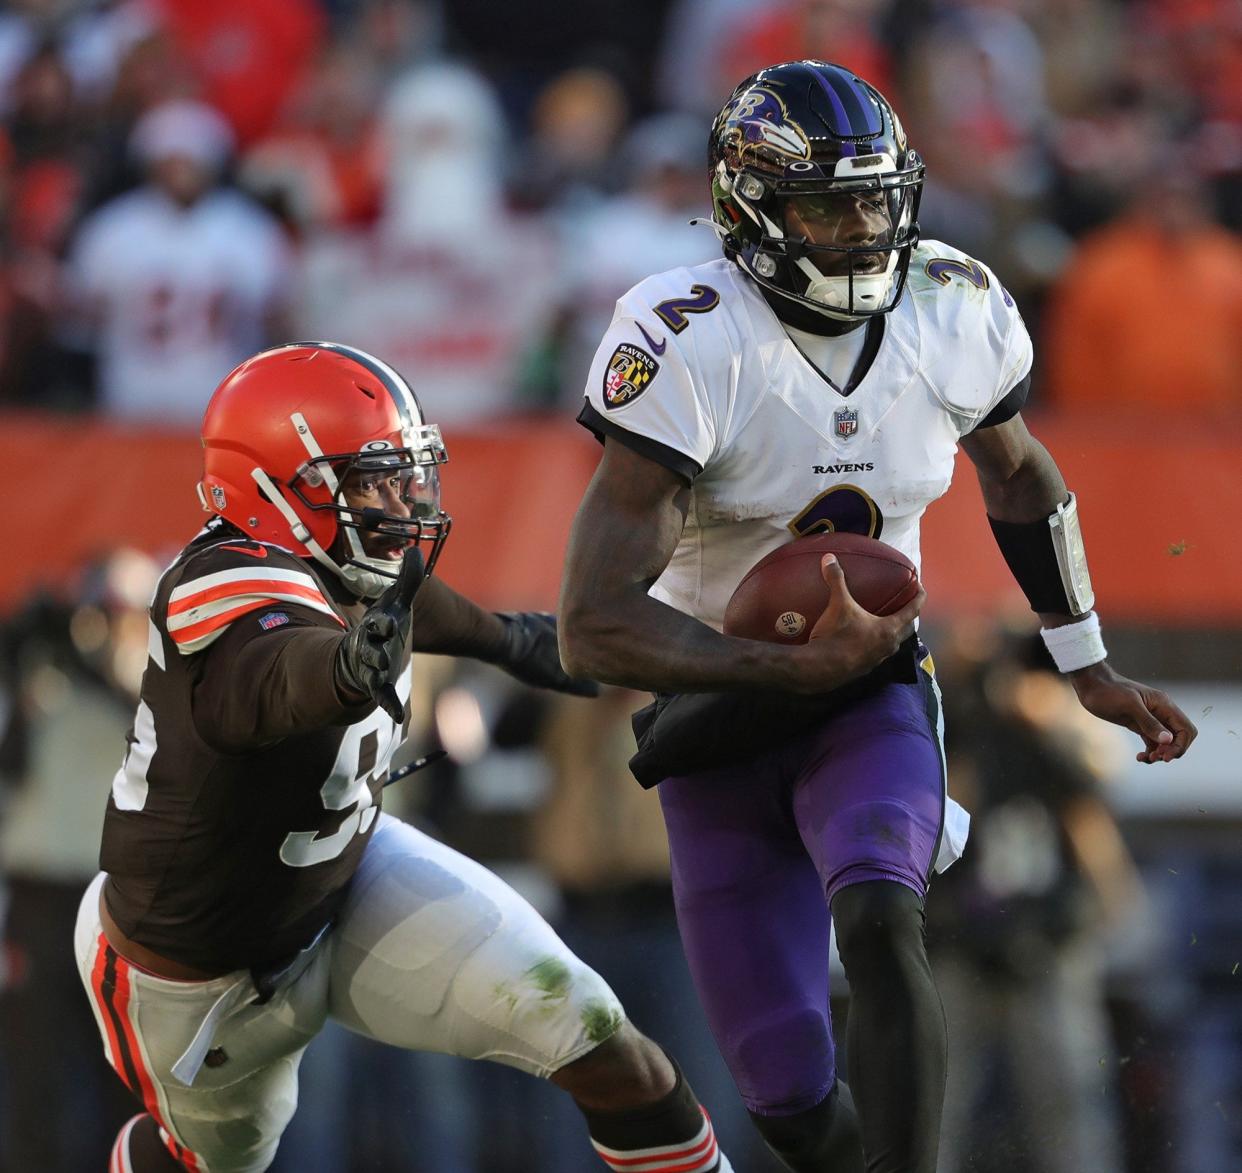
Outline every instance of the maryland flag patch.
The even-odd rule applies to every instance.
[[[641,395],[658,372],[659,364],[648,352],[633,344],[623,343],[617,347],[608,363],[604,376],[603,394],[606,410],[612,410],[626,405]]]

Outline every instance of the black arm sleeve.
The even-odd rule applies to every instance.
[[[608,439],[615,440],[643,456],[669,469],[691,484],[702,471],[702,466],[686,454],[660,442],[631,432],[608,419],[593,407],[589,401],[585,401],[576,421],[590,430],[602,443]]]
[[[1072,615],[1073,611],[1062,579],[1051,529],[1047,518],[1028,523],[1016,523],[997,520],[989,515],[988,521],[998,546],[1015,580],[1025,595],[1033,611],[1037,613]]]

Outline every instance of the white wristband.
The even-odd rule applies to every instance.
[[[1099,619],[1095,612],[1090,612],[1082,619],[1073,623],[1053,628],[1040,628],[1040,634],[1060,673],[1069,673],[1104,660],[1107,654],[1101,635]]]

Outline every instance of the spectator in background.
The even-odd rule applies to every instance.
[[[285,336],[284,309],[290,261],[288,246],[276,222],[247,197],[220,184],[233,142],[227,123],[207,105],[185,101],[163,103],[143,116],[134,128],[130,147],[148,175],[144,185],[106,204],[84,220],[74,242],[68,268],[69,300],[76,306],[87,331],[84,343],[97,356],[96,407],[118,419],[189,424],[200,419],[209,390],[246,355],[264,343]]]
[[[663,106],[709,120],[732,88],[735,79],[720,77],[718,65],[722,45],[733,38],[733,28],[739,22],[750,18],[753,11],[753,0],[672,0],[661,40],[655,79],[656,97]]]
[[[368,227],[377,219],[383,200],[385,162],[380,114],[388,93],[406,73],[435,61],[441,37],[437,13],[423,0],[362,0],[352,18],[304,75],[273,130],[244,153],[240,180],[298,228],[312,231],[345,227]]]
[[[929,166],[919,217],[923,238],[954,240],[968,253],[985,256],[1027,315],[1037,308],[1036,300],[1064,257],[1063,235],[1044,220],[1050,178],[1043,142],[1050,118],[1045,91],[1045,56],[1032,28],[1011,4],[974,1],[945,6],[911,43],[904,81],[905,102],[900,109]]]
[[[558,284],[560,308],[545,342],[531,352],[524,379],[524,392],[531,400],[549,406],[576,404],[599,339],[610,321],[617,298],[654,269],[702,263],[717,256],[719,245],[714,233],[690,222],[694,216],[711,216],[701,180],[707,161],[701,122],[687,114],[659,114],[632,129],[617,157],[617,170],[627,178],[627,187],[615,196],[551,213],[559,232],[563,274]]]
[[[950,1052],[939,1173],[1008,1168],[1016,1156],[1031,1173],[1121,1173],[1123,1166],[1119,1129],[1116,1063],[1105,1004],[1104,959],[1106,936],[1130,919],[1142,903],[1137,872],[1101,792],[1100,783],[1117,770],[1125,749],[1115,728],[1087,719],[1066,680],[1055,672],[1038,638],[959,625],[943,642],[937,672],[944,682],[950,791],[973,810],[971,843],[960,866],[938,880],[940,899],[929,904],[928,943],[948,1025]]]
[[[352,45],[337,43],[325,53],[294,97],[289,112],[276,131],[260,140],[244,157],[239,174],[244,186],[302,230],[371,225],[378,215],[382,191],[377,140],[376,109],[380,94],[371,58]]]
[[[515,411],[522,352],[545,331],[554,292],[555,254],[549,232],[534,218],[507,209],[502,180],[503,153],[509,134],[493,90],[476,71],[463,65],[444,63],[416,67],[388,92],[380,116],[378,143],[384,171],[380,218],[370,230],[323,233],[306,242],[297,316],[299,334],[311,337],[334,335],[351,345],[387,355],[395,365],[417,373],[420,400],[443,427],[467,424]]]
[[[321,5],[314,0],[281,0],[277,3],[255,3],[251,0],[147,0],[196,79],[204,99],[224,115],[243,147],[270,129],[323,43],[326,23]]]
[[[0,270],[0,401],[45,407],[77,407],[83,400],[81,384],[66,367],[54,341],[62,252],[72,223],[80,209],[86,182],[99,157],[92,141],[92,110],[79,102],[65,57],[49,42],[26,57],[10,87],[3,148],[4,221]]]
[[[1166,140],[1152,150],[1149,169],[1132,188],[1132,204],[1121,218],[1085,236],[1050,299],[1045,345],[1048,401],[1056,407],[1095,407],[1112,411],[1123,405],[1211,415],[1242,414],[1238,372],[1242,367],[1242,240],[1213,221],[1193,154]]]
[[[813,58],[831,59],[862,76],[883,93],[895,93],[892,60],[877,27],[893,0],[767,0],[750,17],[735,24],[721,46],[716,69],[718,104],[726,98],[737,78],[745,77],[774,62]]]
[[[152,28],[152,16],[149,5],[140,0],[70,0],[11,0],[0,14],[0,106],[7,106],[12,82],[26,63],[49,45],[57,45],[71,74],[76,98],[91,104],[101,101],[114,83],[117,66],[129,46]]]
[[[1042,0],[1038,5],[1017,1],[1042,50],[1044,79],[1048,106],[1058,117],[1077,116],[1091,111],[1111,79],[1118,75],[1125,49],[1123,30],[1124,7],[1115,0]]]
[[[551,78],[536,97],[531,114],[529,136],[512,185],[515,200],[525,208],[575,209],[616,191],[625,179],[615,160],[630,114],[628,97],[616,76],[604,69],[584,66],[567,70]]]
[[[93,137],[96,153],[93,170],[88,174],[83,210],[90,211],[140,184],[144,178],[140,161],[134,158],[130,146],[134,126],[144,114],[167,102],[193,96],[195,85],[167,32],[153,26],[126,45],[116,64],[114,83],[104,97],[91,110],[95,126]]]
[[[115,1133],[132,1112],[132,1102],[104,1062],[94,1020],[82,1002],[80,982],[64,942],[71,936],[82,891],[97,869],[99,842],[108,787],[131,716],[147,654],[147,603],[159,573],[149,556],[121,548],[89,569],[75,598],[35,598],[0,629],[0,864],[9,900],[2,933],[5,963],[0,977],[0,1053],[7,1068],[0,1082],[0,1169],[74,1173],[103,1168]]]
[[[1148,0],[1135,9],[1131,53],[1136,45],[1142,51],[1148,69],[1143,80],[1177,112],[1194,140],[1195,153],[1205,178],[1212,181],[1220,221],[1235,231],[1242,231],[1242,10],[1230,0]]]
[[[442,5],[431,0],[351,0],[345,0],[354,9],[342,32],[352,47],[369,59],[373,74],[385,88],[414,67],[431,63],[441,54],[444,37]]]

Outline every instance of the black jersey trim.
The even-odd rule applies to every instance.
[[[602,444],[606,439],[613,439],[635,452],[667,468],[691,484],[702,471],[702,465],[687,455],[674,448],[654,439],[631,432],[603,416],[588,400],[584,404],[576,420],[593,433]]]
[[[881,314],[868,319],[864,344],[845,387],[841,389],[841,394],[846,398],[858,387],[868,374],[878,354],[885,335],[886,318]]]
[[[1008,421],[1020,412],[1028,399],[1031,383],[1031,376],[1029,371],[982,420],[972,430],[976,431],[985,428],[993,427]]]

